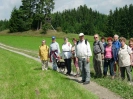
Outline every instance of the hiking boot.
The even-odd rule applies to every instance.
[[[82,83],[85,84],[83,85],[90,84],[90,81],[86,81]]]
[[[85,81],[86,80],[82,80],[77,83],[84,83]]]

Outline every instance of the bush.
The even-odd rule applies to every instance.
[[[48,29],[51,29],[51,25],[47,23],[43,25],[42,28],[43,29],[42,33],[45,34],[46,34]]]
[[[61,27],[57,27],[56,29],[58,32],[62,32],[62,28]]]

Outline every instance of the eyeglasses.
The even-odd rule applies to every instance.
[[[99,37],[95,37],[93,38],[97,38]]]

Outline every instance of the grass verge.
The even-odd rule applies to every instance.
[[[37,62],[33,60],[17,54],[0,49],[0,56],[1,54],[0,61],[0,85],[0,99],[97,99],[97,97],[91,93],[87,90],[86,90],[81,86],[77,83],[67,79],[65,76],[51,70],[46,71],[42,71],[40,67],[40,63]]]

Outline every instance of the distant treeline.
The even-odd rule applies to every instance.
[[[2,31],[9,28],[9,21],[7,20],[0,20],[0,31]]]
[[[124,37],[128,38],[133,36],[133,6],[132,4],[128,6],[127,5],[122,8],[116,8],[115,11],[110,10],[110,11],[109,15],[100,14],[99,12],[95,11],[93,11],[90,7],[89,9],[86,5],[78,7],[77,9],[66,10],[61,13],[61,12],[54,13],[52,16],[52,24],[57,30],[61,30],[67,33],[76,33],[83,32],[88,35],[92,35],[96,33],[100,34],[102,36],[111,36],[115,34],[117,34]]]
[[[33,29],[37,30],[42,28],[46,31],[48,29],[48,25],[50,22],[57,31],[62,31],[66,33],[78,33],[82,32],[86,34],[87,35],[93,35],[96,33],[100,34],[102,36],[112,36],[115,34],[126,37],[126,38],[133,37],[133,6],[131,3],[129,6],[125,5],[124,7],[120,8],[116,8],[114,11],[110,10],[109,15],[102,14],[97,11],[93,11],[92,9],[87,7],[86,5],[80,6],[76,9],[65,10],[62,12],[58,12],[51,14],[51,12],[54,8],[54,0],[42,0],[38,2],[39,1],[33,0],[28,1],[26,0],[22,0],[22,4],[19,9],[14,8],[11,14],[11,17],[8,23],[8,20],[0,21],[0,31],[9,28],[10,32],[20,32],[28,30]],[[48,24],[47,22],[48,20]]]

